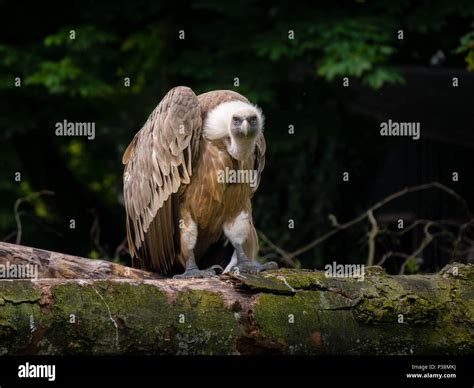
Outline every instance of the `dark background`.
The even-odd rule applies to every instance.
[[[404,187],[435,181],[446,184],[473,206],[474,99],[474,19],[474,2],[461,0],[380,2],[346,1],[305,5],[299,2],[251,1],[228,2],[212,1],[85,1],[55,5],[0,0],[0,240],[16,242],[18,231],[15,213],[22,220],[21,244],[78,255],[130,263],[124,244],[125,235],[121,159],[123,150],[167,91],[176,85],[187,85],[197,93],[218,89],[234,89],[261,106],[266,116],[267,162],[260,188],[254,199],[254,218],[257,228],[275,244],[290,253],[332,229],[327,215],[334,214],[341,224],[357,216],[373,204]],[[389,251],[405,252],[405,256],[387,259],[384,264],[389,272],[431,272],[451,261],[471,261],[474,238],[469,222],[473,217],[454,198],[435,188],[405,195],[374,213],[378,222],[387,232],[377,237],[375,264]],[[370,224],[366,220],[293,258],[296,266],[319,268],[330,262],[366,263],[367,255],[367,233]],[[421,139],[380,137],[379,130],[381,120],[421,122]],[[96,139],[55,136],[55,123],[64,120],[96,123]],[[403,219],[406,227],[417,220],[445,220],[425,249],[418,250],[424,239],[423,222],[401,237],[394,236],[398,219]],[[262,257],[280,260],[279,254],[262,240]],[[55,195],[33,195],[44,190],[54,191]],[[452,77],[459,77],[459,87],[452,87]],[[131,87],[124,87],[124,77],[130,77]],[[342,180],[342,173],[350,173],[349,183]],[[453,183],[452,172],[459,172],[459,180]],[[21,77],[21,87],[15,87],[15,77]],[[349,87],[343,87],[343,77],[349,77]],[[295,127],[295,135],[288,134],[288,125]],[[15,211],[14,205],[19,198],[25,198]],[[185,40],[179,40],[179,30],[185,31]],[[75,219],[76,229],[69,229],[70,220]],[[294,229],[287,228],[289,219],[294,220]],[[294,31],[294,40],[288,39],[288,30]],[[21,183],[15,180],[16,173],[21,172]],[[77,38],[70,40],[70,31],[74,30]],[[238,77],[240,85],[235,87],[233,78]],[[403,39],[398,39],[398,30],[403,30]]]

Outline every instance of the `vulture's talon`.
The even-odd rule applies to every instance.
[[[235,274],[245,273],[248,274],[257,274],[263,271],[273,269],[278,269],[278,265],[274,262],[268,262],[264,264],[260,264],[255,260],[245,260],[247,261],[242,261],[232,268],[231,271]]]
[[[269,261],[271,262],[267,262],[260,266],[262,267],[261,271],[277,269],[279,268],[277,263],[273,261]]]
[[[220,267],[218,266],[214,266],[210,268],[205,270],[193,269],[186,270],[183,274],[181,274],[173,276],[173,279],[181,279],[202,278],[210,278],[215,277],[217,276],[215,267]]]

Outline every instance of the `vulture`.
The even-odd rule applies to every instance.
[[[228,90],[211,91],[197,96],[189,87],[179,86],[169,91],[152,113],[125,150],[122,161],[125,166],[123,175],[127,238],[133,267],[152,271],[177,278],[199,278],[215,276],[220,271],[229,272],[258,273],[264,270],[276,268],[276,262],[261,264],[255,260],[257,249],[257,236],[252,217],[251,199],[258,187],[265,162],[266,145],[263,133],[264,117],[261,110],[241,94]]]

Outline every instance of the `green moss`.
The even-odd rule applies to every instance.
[[[464,271],[459,270],[460,276],[455,276],[451,275],[439,276],[434,283],[438,292],[438,301],[442,307],[439,310],[439,318],[438,326],[442,327],[443,322],[452,326],[452,330],[441,333],[450,346],[454,346],[458,349],[460,354],[472,354],[474,350],[474,286],[473,288],[474,281],[470,282],[473,274],[465,269],[469,267],[474,268],[474,266],[463,266]]]
[[[238,281],[239,286],[243,285],[248,288],[254,291],[266,292],[270,292],[276,294],[294,294],[295,290],[279,272],[268,272],[263,275],[265,276],[260,275],[248,274],[235,275],[231,274],[229,276],[234,279]]]
[[[309,292],[307,293],[299,293],[294,296],[277,296],[270,294],[261,294],[255,306],[254,315],[256,324],[259,328],[259,335],[262,337],[275,343],[286,349],[285,351],[289,353],[308,353],[308,348],[310,348],[311,333],[319,330],[319,325],[317,320],[309,320],[302,317],[303,314],[309,314],[316,317],[317,294]],[[294,318],[294,323],[289,323],[292,315]],[[307,341],[300,341],[303,337]],[[302,331],[305,335],[301,336]]]
[[[172,304],[172,308],[169,312],[169,321],[176,322],[172,326],[174,330],[176,341],[171,344],[173,345],[169,350],[174,354],[190,354],[198,352],[201,354],[227,354],[231,349],[235,349],[237,339],[242,333],[237,320],[230,308],[225,307],[221,296],[212,292],[204,291],[188,291],[179,292],[177,300]],[[185,323],[179,323],[179,319],[180,315],[185,317]]]
[[[383,279],[388,277],[389,276],[382,267],[378,266],[371,266],[369,267],[365,267],[365,277],[366,277],[370,278],[375,277]]]
[[[37,302],[41,297],[41,291],[33,287],[33,283],[29,280],[17,280],[15,281],[6,281],[2,282],[2,286],[0,290],[0,299],[9,302],[17,304],[22,303]]]
[[[311,291],[299,291],[295,296],[277,296],[269,294],[261,294],[256,304],[254,313],[256,325],[259,329],[259,335],[263,338],[279,345],[283,348],[285,353],[294,354],[310,354],[339,353],[347,344],[339,341],[341,333],[345,333],[348,329],[355,328],[356,323],[351,313],[351,301],[334,292]]]
[[[167,294],[150,284],[137,286],[124,282],[96,282],[94,287],[83,287],[77,284],[64,284],[56,286],[52,290],[55,303],[53,308],[56,319],[54,332],[45,348],[53,347],[63,347],[66,353],[127,353],[194,354],[224,354],[233,348],[232,344],[240,333],[240,329],[232,311],[225,306],[220,295],[207,291],[187,291],[177,292],[175,300],[169,300]],[[76,322],[71,324],[71,314],[75,314]]]
[[[285,269],[281,269],[277,271],[263,272],[262,277],[269,279],[274,279],[279,277],[283,277],[290,286],[295,289],[314,289],[322,286],[325,279],[327,279],[324,272],[320,271],[303,270]]]
[[[402,324],[392,322],[374,325],[366,325],[357,320],[353,314],[349,302],[344,298],[336,293],[317,291],[300,291],[294,296],[276,296],[268,294],[261,294],[255,307],[255,320],[262,341],[278,344],[281,349],[282,353],[297,354],[408,354],[421,353],[420,349],[427,353],[440,353],[439,341],[435,339],[443,337],[442,333],[436,333],[431,326],[414,325],[406,322]],[[294,318],[294,322],[290,323],[290,313]],[[453,349],[451,346],[444,349]]]
[[[401,277],[396,280],[392,277],[388,277],[375,282],[372,280],[368,280],[360,296],[360,301],[354,311],[355,318],[360,322],[367,324],[394,323],[398,323],[401,314],[404,323],[424,324],[432,322],[436,320],[440,303],[432,300],[437,301],[436,294],[436,290],[430,290],[431,294],[428,292],[423,292],[423,282],[415,279],[405,280]]]
[[[10,354],[18,352],[27,347],[32,340],[33,336],[38,329],[43,326],[46,319],[41,313],[39,304],[37,303],[41,297],[41,292],[33,287],[32,281],[20,281],[2,282],[2,286],[0,290],[0,321],[0,354]]]
[[[347,278],[331,277],[327,277],[324,271],[301,270],[291,269],[279,269],[281,270],[267,272],[262,274],[263,278],[280,279],[285,279],[285,280],[289,286],[296,290],[325,290],[329,289],[340,290],[344,290],[344,293],[349,297],[353,299],[358,298],[362,287],[364,287],[364,282],[358,279],[349,277]],[[370,267],[366,269],[366,277],[368,276],[371,281],[378,281],[378,279],[386,277],[388,275],[379,267]]]

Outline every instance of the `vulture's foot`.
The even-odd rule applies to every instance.
[[[176,275],[172,278],[174,279],[179,279],[202,278],[207,278],[216,277],[219,272],[220,274],[223,270],[222,267],[218,266],[219,265],[215,265],[205,270],[200,270],[200,269],[196,267],[194,268],[186,269],[184,273],[182,274]]]
[[[273,269],[278,269],[277,263],[272,261],[264,264],[260,264],[255,260],[244,260],[246,261],[241,261],[235,266],[230,270],[235,274],[243,273],[252,274],[257,274],[263,271]]]

